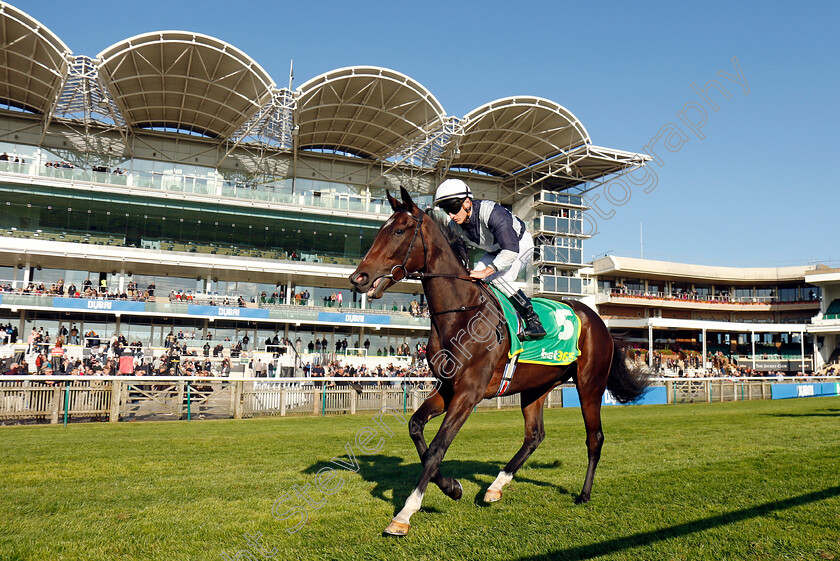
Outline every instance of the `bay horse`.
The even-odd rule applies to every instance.
[[[453,250],[441,226],[417,207],[406,190],[401,187],[401,202],[386,194],[394,213],[380,229],[372,246],[349,279],[356,292],[366,292],[370,298],[378,298],[395,283],[408,277],[421,279],[430,311],[431,328],[427,351],[428,366],[440,384],[411,417],[408,430],[422,462],[422,472],[416,487],[383,533],[401,537],[409,532],[411,516],[419,510],[429,482],[433,482],[448,496],[456,500],[462,497],[462,485],[455,479],[441,475],[440,464],[453,439],[478,403],[497,394],[501,384],[510,346],[510,337],[499,305],[483,282],[474,282]],[[574,503],[579,504],[590,501],[594,476],[604,440],[600,416],[601,400],[606,387],[619,403],[636,401],[648,385],[648,374],[639,367],[628,366],[625,355],[601,319],[591,308],[577,301],[568,301],[580,320],[579,357],[568,366],[552,366],[528,363],[519,364],[511,381],[501,395],[521,394],[521,406],[525,423],[525,438],[521,448],[500,472],[485,494],[484,501],[489,503],[501,499],[504,487],[544,439],[543,407],[549,392],[558,385],[573,379],[579,396],[586,432],[588,463],[583,488]],[[446,413],[435,438],[427,446],[423,429],[430,418]]]

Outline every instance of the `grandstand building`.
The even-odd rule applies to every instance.
[[[0,286],[0,323],[16,326],[22,341],[35,325],[54,336],[66,328],[105,337],[118,333],[152,347],[162,347],[171,331],[227,342],[248,338],[258,349],[275,334],[299,343],[304,354],[310,341],[328,339],[330,349],[346,338],[351,348],[370,343],[369,353],[414,345],[428,336],[429,320],[421,316],[423,297],[418,283],[404,282],[376,303],[350,292],[347,279],[390,212],[384,192],[406,186],[422,206],[445,176],[466,179],[478,197],[501,201],[534,227],[539,275],[530,270],[521,281],[526,290],[549,297],[581,297],[586,289],[577,271],[583,266],[582,247],[587,232],[581,194],[593,186],[644,165],[647,156],[596,146],[580,120],[557,102],[530,96],[510,97],[482,104],[462,118],[450,115],[426,87],[400,72],[367,65],[324,72],[296,87],[281,87],[257,62],[231,44],[199,33],[167,31],[142,34],[109,46],[93,57],[76,53],[44,25],[13,6],[0,2]]]
[[[813,337],[816,328],[811,319],[821,311],[821,294],[836,298],[840,308],[840,277],[837,273],[817,275],[807,266],[776,268],[740,268],[698,265],[614,256],[607,256],[593,261],[592,297],[600,314],[612,331],[625,333],[628,340],[644,350],[701,352],[703,357],[717,352],[752,370],[789,372],[812,371],[827,362],[837,345],[836,335]],[[826,319],[826,334],[840,332],[840,321]],[[829,310],[824,310],[823,318],[833,318]],[[836,293],[821,287],[827,283]],[[647,359],[652,362],[654,354],[648,352]]]
[[[840,269],[820,266],[806,273],[806,281],[820,289],[823,294],[818,312],[812,320],[808,330],[813,336],[815,343],[817,363],[832,364],[840,363]],[[834,371],[840,371],[839,367]]]

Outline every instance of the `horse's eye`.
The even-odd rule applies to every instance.
[[[404,230],[402,229],[396,229],[394,233],[395,235],[400,236],[404,234]]]

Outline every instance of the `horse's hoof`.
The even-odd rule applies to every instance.
[[[455,485],[451,497],[454,500],[458,500],[462,498],[463,494],[463,490],[462,486],[457,479],[453,481]]]
[[[390,536],[401,537],[407,535],[410,528],[410,524],[399,522],[393,519],[385,530],[384,529],[383,536]]]
[[[502,498],[502,494],[501,490],[488,489],[485,494],[484,499],[483,499],[485,503],[491,503],[499,501]]]

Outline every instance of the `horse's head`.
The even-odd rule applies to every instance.
[[[413,201],[405,188],[401,187],[401,202],[388,193],[387,197],[394,213],[382,226],[373,244],[357,268],[349,277],[351,283],[357,292],[367,292],[368,297],[373,299],[380,298],[387,289],[404,278],[410,273],[418,271],[424,266],[426,254],[425,238],[421,231],[424,214]]]

